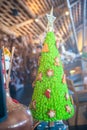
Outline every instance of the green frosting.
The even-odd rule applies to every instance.
[[[37,78],[40,73],[42,74],[42,79],[40,80],[36,80],[34,88],[33,96],[32,97],[32,101],[30,105],[31,110],[32,112],[33,118],[34,118],[41,121],[53,121],[62,120],[66,120],[70,118],[74,115],[74,108],[69,95],[68,99],[66,99],[66,95],[68,92],[67,84],[62,81],[64,73],[62,64],[60,59],[60,55],[57,48],[56,47],[56,43],[55,36],[53,32],[48,32],[45,39],[44,44],[47,44],[48,46],[49,51],[47,52],[42,52],[41,57],[39,63],[38,73],[36,79],[39,79]],[[56,56],[57,58],[58,56],[60,65],[58,66],[54,65]],[[50,98],[48,98],[45,94],[45,93],[47,89],[49,89],[51,90],[50,94]],[[48,70],[53,70],[53,75],[49,77],[47,74]],[[55,112],[53,113],[55,113],[53,117],[50,117],[48,113],[50,112],[50,110]],[[70,111],[69,112],[66,108],[67,105],[70,109]],[[33,105],[33,101],[35,101],[34,108]]]

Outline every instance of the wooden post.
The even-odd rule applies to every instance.
[[[82,45],[82,52],[83,50],[83,49],[86,44],[86,0],[84,0],[84,4],[83,13],[83,35],[82,42],[83,40]]]

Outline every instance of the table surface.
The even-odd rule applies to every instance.
[[[69,130],[87,130],[87,125],[83,125],[79,126],[73,126],[69,127]]]
[[[87,125],[71,126],[64,124],[66,123],[60,122],[54,122],[54,127],[49,127],[49,123],[45,122],[40,122],[35,128],[34,130],[87,130]]]
[[[68,127],[68,130],[87,130],[87,125],[83,125],[79,126],[72,126]],[[40,130],[38,129],[37,128],[37,127],[33,130]],[[51,128],[51,130],[55,130],[53,129]]]

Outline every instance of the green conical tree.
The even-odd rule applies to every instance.
[[[60,57],[60,55],[56,46],[56,44],[55,35],[53,31],[49,31],[46,36],[42,50],[42,52],[41,56],[39,60],[39,65],[38,72],[34,85],[34,90],[32,98],[32,101],[30,105],[32,113],[34,118],[41,121],[47,121],[51,122],[61,120],[65,120],[72,117],[74,113],[74,109],[72,101],[68,93],[68,90],[66,82],[66,77],[64,73],[62,63]]]

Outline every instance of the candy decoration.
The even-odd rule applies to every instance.
[[[49,69],[47,72],[47,76],[49,77],[53,76],[53,72],[54,74],[53,70]]]
[[[35,81],[33,81],[32,86],[33,88],[35,85]]]
[[[48,113],[49,117],[51,118],[55,116],[55,111],[54,110],[50,110]]]
[[[32,108],[35,109],[36,109],[36,101],[34,99],[32,102]]]
[[[38,67],[40,64],[40,60],[41,56],[39,56],[38,63]]]
[[[37,80],[41,81],[42,79],[42,73],[39,73],[36,79]]]
[[[69,98],[69,94],[67,92],[65,95],[66,100],[70,99]]]
[[[57,40],[56,42],[56,48],[58,49],[59,48],[59,44]]]
[[[50,98],[50,96],[51,90],[49,89],[48,88],[45,92],[45,96],[48,98]]]
[[[57,58],[56,56],[54,65],[56,66],[60,66],[60,62],[58,56]]]
[[[71,113],[71,109],[70,106],[67,105],[66,107],[66,111],[69,113]]]
[[[42,52],[49,52],[48,46],[49,45],[45,43],[42,49]]]
[[[71,94],[70,99],[72,104],[74,104],[73,97],[72,99],[72,95]]]
[[[66,81],[66,75],[64,73],[62,80],[62,81],[65,85]]]

